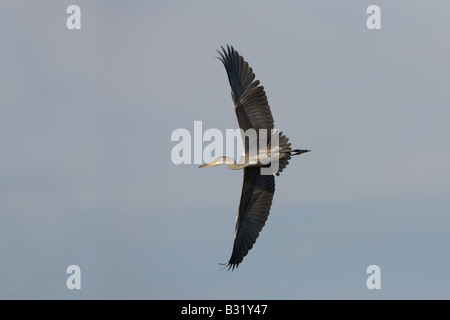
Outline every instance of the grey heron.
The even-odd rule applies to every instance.
[[[244,150],[243,161],[236,162],[231,158],[223,156],[216,159],[210,163],[200,166],[200,168],[225,164],[231,170],[244,169],[244,177],[239,208],[236,219],[234,243],[231,257],[226,265],[229,271],[237,268],[254,244],[264,226],[269,214],[275,190],[275,180],[273,174],[262,174],[261,169],[270,166],[260,158],[258,149],[256,153],[257,158],[252,161],[249,156],[250,150],[244,139]],[[226,70],[231,88],[231,95],[239,126],[244,131],[253,129],[257,131],[264,129],[271,131],[274,127],[274,122],[264,88],[260,84],[259,80],[255,80],[255,74],[249,65],[231,45],[226,48],[221,47],[223,52],[217,51]],[[298,155],[311,150],[301,149],[292,150],[288,138],[280,132],[267,135],[267,144],[268,154],[276,153],[270,144],[275,134],[278,139],[277,154],[278,162],[277,171],[273,173],[277,175],[286,167],[291,156]],[[259,147],[259,137],[255,146]]]

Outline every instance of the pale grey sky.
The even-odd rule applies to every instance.
[[[0,191],[0,298],[45,298],[246,299],[369,299],[450,298],[450,259],[447,248],[450,243],[450,90],[448,1],[246,1],[188,1],[184,2],[128,1],[4,1],[0,3]],[[215,50],[226,44],[232,44],[246,59],[265,88],[277,128],[284,130],[295,148],[307,148],[313,151],[294,160],[276,181],[276,191],[270,217],[253,249],[235,272],[219,271],[218,262],[227,262],[231,253],[235,219],[243,175],[222,167],[198,169],[196,165],[175,166],[170,160],[172,131],[179,128],[193,129],[194,120],[203,120],[203,128],[237,128],[226,75]],[[67,290],[65,268],[72,264],[80,265],[82,290]],[[66,8],[73,3],[81,6],[81,31],[68,31]],[[366,289],[366,267],[373,264],[380,265],[382,290]],[[367,7],[373,3],[381,7],[381,30],[366,29]]]

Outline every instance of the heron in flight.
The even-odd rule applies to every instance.
[[[310,150],[292,150],[287,137],[280,132],[273,132],[274,122],[264,89],[260,84],[259,80],[255,80],[255,75],[249,65],[231,45],[226,48],[221,47],[223,52],[217,51],[226,70],[231,88],[232,99],[241,133],[250,129],[258,132],[264,129],[271,133],[266,134],[267,143],[266,156],[276,156],[278,164],[274,173],[278,175],[286,167],[291,156],[299,155]],[[243,136],[244,153],[238,164],[230,157],[219,157],[212,162],[199,167],[205,167],[226,164],[230,170],[244,169],[244,177],[239,208],[236,219],[234,242],[231,258],[226,266],[230,270],[237,268],[254,244],[268,217],[275,189],[275,180],[273,174],[262,174],[262,169],[271,165],[261,157],[261,150],[257,149],[256,158],[251,156],[251,142],[247,143]],[[274,138],[278,138],[278,147],[275,142],[273,148],[271,143]],[[260,137],[258,136],[255,145],[258,149]]]

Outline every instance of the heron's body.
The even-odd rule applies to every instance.
[[[267,145],[266,150],[254,149],[250,147],[251,143],[246,144],[244,139],[244,153],[238,164],[230,157],[219,157],[211,163],[200,166],[204,167],[225,164],[232,170],[244,169],[244,178],[239,209],[236,219],[235,236],[232,255],[228,263],[228,268],[234,269],[240,264],[254,244],[268,217],[275,189],[275,180],[273,174],[262,173],[261,167],[270,167],[270,161],[276,160],[278,164],[274,173],[278,176],[288,164],[288,160],[294,155],[298,155],[310,150],[292,150],[287,137],[280,132],[273,132],[274,122],[264,89],[258,80],[254,80],[255,76],[252,69],[233,47],[227,46],[227,51],[222,47],[222,52],[218,52],[226,70],[231,88],[231,94],[237,117],[239,126],[243,130],[268,131],[266,143],[260,143],[258,134],[254,146]]]

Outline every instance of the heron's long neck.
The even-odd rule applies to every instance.
[[[243,168],[247,165],[243,164],[227,164],[228,169],[234,170],[238,170]]]
[[[225,162],[228,168],[229,169],[233,170],[237,170],[242,168],[242,165],[240,164],[236,164],[235,160],[229,157],[228,156],[225,160],[227,161]]]

